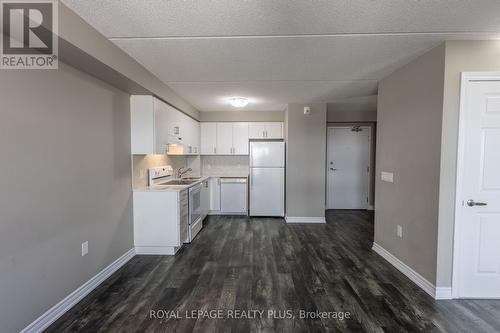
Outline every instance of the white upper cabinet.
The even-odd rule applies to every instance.
[[[266,124],[266,138],[273,139],[282,139],[283,137],[283,123],[281,122],[269,122],[264,124]]]
[[[217,123],[205,123],[205,122],[200,125],[201,129],[200,142],[201,150],[200,154],[208,155],[217,154]]]
[[[238,122],[233,124],[233,136],[232,140],[233,144],[233,154],[238,155],[249,155],[249,124],[245,122]]]
[[[229,155],[233,153],[233,127],[232,123],[217,123],[217,155]]]
[[[201,123],[201,155],[249,155],[249,139],[279,139],[283,138],[283,123],[279,122],[221,122],[217,123],[213,122]]]
[[[230,122],[224,122],[214,123],[209,122],[205,123],[201,123],[201,155],[248,155],[248,144],[249,140],[248,131],[248,123],[244,122],[238,122],[234,123]]]
[[[252,139],[264,139],[265,137],[265,133],[266,127],[264,122],[251,122],[253,123],[249,123],[249,138]]]
[[[168,144],[183,144],[182,149],[176,151],[179,154],[185,155],[192,154],[199,154],[200,138],[199,122],[193,119],[166,103],[152,96],[144,95],[131,95],[131,150],[132,154],[166,154]]]
[[[153,96],[132,95],[130,100],[131,116],[131,154],[156,154],[156,149],[155,120],[155,115],[153,105]]]
[[[166,152],[167,144],[173,143],[173,136],[172,136],[174,124],[174,115],[168,107],[168,105],[153,97],[154,112],[155,116],[155,121],[154,126],[155,130],[156,150],[156,154],[163,154]]]
[[[253,122],[249,124],[249,139],[283,139],[283,122]]]

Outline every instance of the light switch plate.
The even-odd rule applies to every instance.
[[[81,244],[82,257],[88,254],[88,241],[85,241],[85,242]]]
[[[381,180],[387,182],[393,183],[394,181],[394,174],[391,172],[381,172]]]
[[[403,234],[403,231],[402,226],[398,225],[397,226],[397,236],[400,238],[402,238]]]

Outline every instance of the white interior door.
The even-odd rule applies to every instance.
[[[461,200],[461,206],[457,212],[458,216],[459,239],[458,246],[458,273],[458,297],[471,298],[500,298],[500,81],[469,81],[464,86],[465,92],[462,113],[461,141],[463,149],[462,169],[459,173],[459,194],[456,199]]]
[[[328,129],[328,147],[327,170],[327,209],[367,209],[368,205],[370,156],[370,127],[361,127],[358,131],[354,131],[351,127],[334,127]]]

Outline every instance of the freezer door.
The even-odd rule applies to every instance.
[[[251,168],[250,183],[250,216],[284,216],[284,168]]]
[[[284,167],[285,163],[285,146],[284,142],[280,141],[273,141],[261,142],[256,141],[254,142],[250,142],[250,167]]]

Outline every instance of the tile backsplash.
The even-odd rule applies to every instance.
[[[148,186],[148,168],[166,165],[170,165],[176,170],[181,167],[186,167],[187,163],[187,157],[185,156],[152,155],[133,155],[132,158],[133,186],[133,188],[137,188],[141,187]]]
[[[246,177],[249,173],[249,156],[215,156],[211,155],[209,156],[201,156],[201,167],[202,175],[207,176],[242,176]]]
[[[166,165],[171,165],[175,171],[182,167],[189,167],[194,170],[187,175],[195,176],[199,175],[208,176],[229,176],[246,177],[249,173],[249,156],[179,156],[157,155],[132,155],[133,189],[148,186],[148,168]]]

